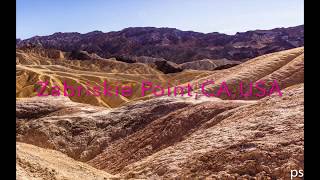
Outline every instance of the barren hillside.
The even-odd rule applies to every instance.
[[[29,51],[17,50],[16,55],[16,82],[16,97],[19,98],[37,96],[38,92],[35,87],[36,84],[41,81],[43,82],[48,81],[49,86],[46,90],[44,94],[50,93],[52,91],[52,87],[56,85],[62,90],[64,81],[71,86],[82,86],[85,90],[95,85],[99,86],[102,90],[104,81],[108,82],[108,85],[115,87],[118,85],[127,86],[131,86],[133,89],[132,95],[125,97],[120,94],[109,97],[103,95],[99,96],[87,96],[82,93],[80,97],[76,96],[70,97],[73,101],[108,107],[115,107],[131,101],[137,98],[141,97],[141,85],[142,81],[149,81],[155,84],[159,84],[163,86],[185,83],[190,81],[196,77],[204,77],[212,72],[206,71],[199,71],[187,70],[180,73],[166,74],[147,64],[139,63],[128,63],[117,61],[114,59],[78,60],[74,60],[66,59],[63,52],[55,50]],[[111,93],[115,93],[114,88]]]
[[[111,179],[118,179],[118,177],[109,174],[103,171],[94,168],[84,163],[78,162],[67,156],[57,151],[39,148],[39,147],[23,143],[17,143],[16,146],[17,153],[16,158],[17,168],[16,166],[17,176],[17,180],[33,179],[60,180],[66,180],[64,179],[73,180],[80,180],[94,179],[98,180]]]

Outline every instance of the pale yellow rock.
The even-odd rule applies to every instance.
[[[84,163],[76,161],[60,152],[54,150],[41,148],[36,146],[31,145],[17,142],[16,145],[16,170],[17,180],[84,180],[93,179],[100,180],[115,179],[116,177],[104,171],[98,170]]]

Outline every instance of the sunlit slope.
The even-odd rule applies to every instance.
[[[40,81],[49,82],[49,87],[57,85],[61,90],[61,95],[63,95],[63,82],[71,86],[78,86],[80,85],[87,89],[95,85],[96,85],[103,89],[103,82],[106,81],[108,86],[115,87],[118,85],[127,85],[133,87],[133,92],[131,96],[125,97],[120,94],[118,96],[113,89],[113,96],[104,96],[102,93],[101,96],[89,96],[84,93],[83,92],[79,98],[77,95],[70,97],[71,100],[78,102],[86,103],[94,105],[100,105],[108,107],[116,107],[122,104],[130,101],[141,96],[141,83],[143,80],[151,82],[155,84],[168,85],[179,84],[187,82],[192,80],[196,77],[205,77],[211,73],[208,71],[185,71],[181,73],[173,74],[165,74],[153,68],[149,65],[140,63],[135,63],[131,64],[117,61],[113,59],[97,60],[89,60],[85,61],[81,60],[66,60],[62,53],[59,55],[59,53],[55,52],[58,56],[52,55],[49,58],[48,54],[36,52],[25,52],[17,49],[16,56],[16,97],[19,98],[37,96],[36,85]],[[51,88],[48,88],[45,94],[53,92]]]
[[[236,66],[227,69],[210,71],[209,76],[202,77],[195,74],[190,82],[195,90],[192,93],[193,97],[199,98],[203,97],[208,98],[203,94],[202,85],[206,85],[204,87],[205,93],[223,99],[260,99],[269,95],[274,84],[280,88],[277,92],[275,86],[273,92],[277,93],[288,87],[305,82],[304,81],[304,47],[292,49],[283,51],[264,55],[247,61]],[[258,93],[262,94],[263,93],[256,88],[256,82],[265,82],[258,87],[262,87],[265,91],[264,96],[257,96]],[[176,77],[182,76],[186,76],[186,74],[177,74]],[[217,93],[221,88],[222,92],[218,97]],[[224,81],[227,88],[223,88],[222,84]],[[252,85],[252,92],[250,93],[250,82]],[[230,96],[226,93],[225,89],[228,89]],[[186,87],[186,83],[179,85]],[[244,94],[248,94],[250,96],[245,96]],[[242,93],[241,95],[240,89],[242,89]],[[193,72],[199,72],[198,70]],[[242,88],[240,86],[242,83]]]
[[[239,84],[242,83],[243,85],[243,93],[248,92],[249,88],[250,82],[253,82],[252,95],[246,98],[251,99],[260,99],[256,95],[257,91],[254,87],[256,82],[264,82],[264,86],[267,91],[271,89],[272,85],[276,81],[280,89],[280,90],[290,86],[304,82],[304,47],[300,47],[302,48],[297,48],[279,52],[263,55],[231,68],[219,71],[207,77],[196,80],[202,82],[203,82],[209,79],[215,81],[214,85],[207,86],[208,92],[213,92],[221,87],[221,83],[224,82],[228,85],[228,89],[234,94],[236,94],[235,99],[244,99],[239,94],[240,89]],[[221,96],[221,98],[228,98],[227,96]]]
[[[84,163],[78,162],[60,152],[48,149],[44,149],[39,147],[27,144],[16,142],[16,149],[17,153],[16,158],[16,170],[17,180],[32,179],[54,179],[59,180],[66,179],[70,180],[89,179],[97,179],[101,180],[105,179],[116,178],[116,177],[105,172],[94,168]]]
[[[87,89],[95,85],[103,89],[103,82],[107,80],[107,85],[114,87],[118,85],[126,85],[131,86],[133,92],[131,96],[122,96],[121,93],[110,96],[100,95],[102,96],[89,96],[84,93],[80,96],[75,95],[69,98],[73,101],[108,107],[116,107],[135,100],[153,98],[152,92],[148,90],[149,96],[141,97],[141,85],[142,81],[149,81],[156,85],[160,85],[163,87],[178,85],[182,85],[191,82],[192,86],[198,91],[201,97],[202,92],[200,87],[195,85],[200,84],[208,80],[213,80],[215,85],[207,85],[206,89],[208,93],[215,92],[220,88],[222,82],[226,82],[228,89],[231,93],[231,97],[226,96],[226,93],[222,93],[218,98],[229,99],[258,99],[263,98],[255,96],[257,92],[254,83],[251,97],[241,97],[239,84],[243,82],[243,93],[247,92],[249,88],[250,82],[265,81],[266,96],[270,89],[272,82],[276,81],[280,90],[290,86],[304,82],[304,47],[284,51],[268,54],[249,60],[241,64],[228,69],[211,71],[185,70],[179,73],[165,74],[147,64],[139,63],[126,63],[117,61],[113,59],[97,60],[66,60],[65,56],[61,53],[56,52],[50,55],[44,53],[34,52],[25,52],[18,50],[16,60],[17,64],[16,89],[16,98],[37,96],[35,84],[40,81],[48,81],[50,86],[58,85],[61,90],[61,95],[63,95],[63,81],[72,86],[82,86]],[[52,91],[49,88],[46,93]]]

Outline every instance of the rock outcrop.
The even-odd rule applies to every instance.
[[[240,61],[233,61],[225,59],[212,60],[210,59],[203,59],[203,60],[188,62],[179,65],[184,69],[202,70],[209,70],[209,71],[225,69],[235,66],[241,63]]]

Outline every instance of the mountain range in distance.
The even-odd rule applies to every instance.
[[[24,40],[16,39],[16,47],[20,48],[31,45],[36,45],[45,48],[55,49],[67,52],[74,52],[85,51],[91,54],[93,53],[103,58],[111,58],[115,57],[121,61],[125,60],[142,59],[139,57],[156,58],[160,58],[179,64],[203,60],[207,59],[216,60],[223,59],[223,61],[228,60],[243,62],[247,60],[261,55],[304,46],[304,25],[294,26],[296,27],[282,28],[277,28],[269,30],[256,30],[238,33],[234,35],[229,35],[215,32],[211,33],[204,33],[189,31],[183,31],[173,28],[137,27],[126,28],[120,31],[107,32],[95,31],[84,34],[74,32],[70,33],[63,33],[59,32],[48,36],[37,36]]]

